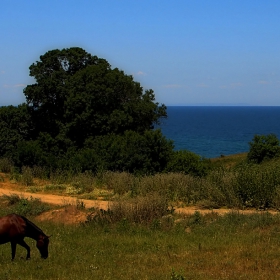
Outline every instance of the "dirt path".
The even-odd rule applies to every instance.
[[[108,209],[108,201],[97,200],[93,200],[79,199],[75,197],[64,196],[48,194],[37,193],[33,193],[21,191],[12,190],[10,189],[0,188],[0,196],[5,195],[10,195],[15,194],[21,197],[28,198],[32,197],[35,198],[39,199],[43,202],[56,205],[62,205],[60,206],[72,204],[73,205],[77,204],[77,199],[79,202],[83,202],[86,208],[92,208],[92,207],[101,209],[106,210]]]
[[[76,205],[78,201],[83,202],[86,208],[95,208],[99,209],[108,210],[109,204],[113,202],[111,202],[100,200],[93,200],[81,199],[74,197],[38,193],[33,193],[22,191],[18,191],[10,189],[4,188],[2,187],[3,183],[0,183],[0,196],[4,195],[8,195],[15,194],[25,198],[29,198],[31,197],[39,199],[43,202],[51,204],[63,206],[72,205]],[[175,208],[175,212],[190,215],[195,213],[195,211],[199,211],[201,214],[205,214],[214,212],[222,215],[234,211],[238,211],[231,209],[212,209],[214,210],[206,209],[200,209],[197,207],[182,207],[180,208]],[[248,213],[246,214],[255,213],[260,213],[260,211],[254,210],[237,210],[241,213]],[[274,211],[269,211],[274,214],[279,213],[280,212]]]

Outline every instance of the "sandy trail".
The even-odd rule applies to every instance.
[[[55,195],[50,194],[34,193],[12,190],[10,189],[0,188],[0,196],[5,195],[10,195],[15,194],[21,197],[28,198],[32,197],[35,198],[39,199],[43,202],[56,205],[61,205],[61,206],[70,204],[74,205],[78,203],[76,201],[83,202],[86,208],[92,208],[92,207],[101,209],[106,210],[108,209],[109,203],[108,201],[96,200],[91,200],[81,199],[74,197]]]
[[[5,195],[10,195],[15,194],[21,197],[28,198],[32,197],[39,199],[43,202],[51,204],[63,206],[70,205],[76,205],[77,201],[82,202],[85,206],[85,208],[94,208],[99,209],[108,210],[110,204],[114,203],[112,202],[100,200],[95,200],[81,199],[76,197],[72,197],[59,195],[46,194],[38,193],[34,193],[22,191],[18,191],[10,189],[2,188],[3,183],[0,183],[0,196]],[[233,211],[237,211],[240,213],[248,214],[255,213],[259,213],[262,211],[252,210],[245,210],[223,209],[212,209],[214,210],[206,209],[200,209],[197,207],[184,207],[176,208],[175,206],[175,212],[187,215],[193,214],[198,210],[201,214],[214,213],[212,212],[222,215],[229,213]],[[268,211],[271,213],[275,214],[280,212],[274,211]]]

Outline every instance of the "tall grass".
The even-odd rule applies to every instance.
[[[238,157],[238,163],[234,166],[231,160],[229,167],[227,160],[223,166],[221,158],[219,164],[215,163],[212,169],[207,176],[200,177],[178,173],[163,173],[150,176],[138,176],[130,174],[126,172],[117,172],[105,171],[94,174],[90,172],[79,173],[63,170],[54,170],[47,175],[45,168],[35,167],[23,167],[20,174],[14,169],[6,159],[2,161],[2,170],[11,170],[11,178],[21,183],[26,186],[31,186],[35,184],[34,177],[45,178],[48,176],[48,181],[46,189],[50,190],[59,187],[59,191],[72,195],[84,195],[88,198],[92,198],[103,197],[107,199],[118,199],[121,197],[129,198],[138,196],[143,197],[149,194],[157,193],[167,199],[169,203],[173,205],[177,203],[188,205],[198,205],[203,208],[236,207],[251,207],[265,209],[273,207],[279,209],[280,207],[280,161],[276,160],[259,164],[249,164],[244,161],[242,162]]]

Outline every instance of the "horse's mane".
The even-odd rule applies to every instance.
[[[26,223],[28,225],[35,229],[37,231],[43,234],[44,235],[45,235],[43,231],[37,226],[32,222],[25,217],[20,215],[19,215]]]

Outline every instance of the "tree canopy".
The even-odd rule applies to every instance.
[[[160,123],[161,118],[167,117],[166,106],[155,101],[155,96],[152,89],[144,90],[138,82],[134,81],[133,77],[116,68],[112,69],[111,65],[104,59],[93,56],[79,47],[48,51],[37,61],[30,66],[30,76],[35,78],[35,83],[27,86],[24,90],[26,102],[17,107],[11,106],[0,108],[0,157],[6,157],[12,160],[17,167],[30,166],[44,166],[50,171],[54,169],[66,169],[81,172],[88,170],[95,172],[101,170],[126,171],[141,174],[148,174],[165,171],[170,172],[176,171],[201,175],[205,173],[199,156],[187,153],[174,153],[173,141],[165,138],[159,129],[154,129],[154,125]]]
[[[30,76],[35,77],[36,83],[27,86],[24,90],[28,106],[31,110],[37,136],[41,133],[46,133],[57,139],[67,139],[79,148],[83,147],[85,140],[91,137],[110,134],[123,134],[127,129],[141,133],[152,128],[162,117],[166,117],[166,107],[155,102],[155,96],[152,90],[143,90],[139,83],[134,81],[132,76],[126,74],[117,68],[112,69],[110,65],[106,60],[91,55],[82,49],[76,47],[67,49],[49,51],[40,57],[40,60],[30,66]]]

